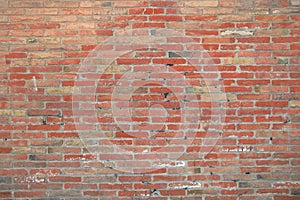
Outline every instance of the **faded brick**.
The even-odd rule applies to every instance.
[[[242,65],[247,65],[254,64],[255,62],[254,58],[224,58],[222,62],[223,64],[227,64]]]
[[[206,1],[186,1],[185,4],[186,6],[191,7],[214,7],[218,6],[219,2],[216,0],[206,0],[208,1],[204,0]]]
[[[291,188],[291,194],[294,195],[300,195],[300,188]]]
[[[131,67],[127,66],[117,65],[119,66],[110,66],[104,70],[106,71],[104,72],[119,73],[123,73],[129,71],[130,71]]]
[[[26,116],[26,111],[24,110],[0,110],[0,116],[16,116],[20,117],[22,116]]]
[[[268,188],[272,186],[271,183],[267,182],[239,182],[238,184],[239,188]]]
[[[42,154],[46,152],[45,148],[39,148],[23,147],[19,148],[21,147],[17,148],[13,148],[12,153],[28,154],[33,154],[31,153],[38,154]]]
[[[300,107],[300,101],[290,101],[290,106],[293,107]]]
[[[100,182],[113,182],[117,181],[117,178],[114,176],[98,176],[96,177],[85,177],[84,180],[86,182],[97,182],[95,183]]]
[[[12,177],[0,177],[0,184],[11,184],[12,182]]]
[[[34,53],[29,53],[29,56],[27,57],[32,58],[37,58],[41,59],[50,58],[58,58],[62,56],[60,52],[36,52]]]
[[[196,196],[203,195],[204,194],[204,190],[188,190],[187,194],[190,195],[198,195]]]
[[[68,93],[79,92],[79,88],[73,87],[62,87],[60,88],[48,88],[47,91],[48,94],[64,94]]]
[[[300,6],[300,0],[291,0],[291,5],[296,6]]]
[[[68,140],[70,141],[66,141],[66,145],[69,146],[83,146],[83,141],[81,140]]]
[[[189,93],[209,93],[210,92],[208,88],[206,87],[199,87],[193,86],[195,87],[190,87],[186,88],[186,92]]]

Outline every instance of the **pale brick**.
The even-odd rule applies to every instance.
[[[62,87],[60,88],[47,88],[46,92],[49,94],[66,94],[75,92],[79,92],[79,88],[73,87]]]
[[[222,58],[222,63],[225,64],[243,65],[247,65],[256,63],[255,62],[255,59],[253,58],[224,58],[223,60]]]
[[[300,0],[291,0],[291,5],[296,6],[300,6]]]
[[[290,101],[290,106],[293,107],[300,107],[300,101]]]
[[[217,7],[219,3],[218,0],[210,0],[206,1],[207,0],[203,1],[187,1],[185,2],[185,6],[192,7]]]
[[[26,111],[24,110],[0,110],[0,116],[16,116],[20,117],[22,116],[26,116]]]

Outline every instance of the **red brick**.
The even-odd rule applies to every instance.
[[[237,5],[237,2],[234,0],[221,0],[220,2],[220,6],[224,7],[228,7],[229,5],[229,7]]]
[[[10,53],[8,54],[4,57],[13,59],[16,58],[26,58],[27,57],[26,53]]]
[[[203,43],[233,43],[235,39],[233,38],[203,38]]]
[[[23,175],[27,175],[27,171],[24,169],[10,169],[12,170],[6,169],[1,169],[0,172],[1,176],[16,175],[20,176]]]
[[[0,149],[0,154],[10,153],[12,150],[13,149],[9,147],[5,148],[7,147],[3,147],[1,148]]]
[[[12,196],[12,192],[0,192],[0,198],[11,198]]]
[[[257,102],[255,105],[259,107],[286,107],[288,106],[288,102],[276,101],[272,101],[268,102]]]
[[[204,23],[200,26],[204,29],[222,29],[229,28],[233,28],[236,26],[232,23]]]
[[[149,64],[150,62],[150,60],[148,59],[135,59],[123,58],[119,58],[117,61],[118,64]]]
[[[249,22],[247,23],[237,23],[237,28],[245,28],[243,27],[252,28],[258,28],[256,27],[263,28],[269,28],[270,26],[270,24],[269,23],[265,23],[253,22],[255,23],[251,22],[251,23]]]
[[[135,28],[165,28],[165,24],[164,23],[156,22],[158,23],[152,22],[137,22],[132,25],[134,29]]]
[[[60,129],[60,125],[28,125],[28,130],[58,130]]]
[[[83,36],[94,36],[92,35],[99,36],[111,36],[113,35],[113,31],[109,30],[82,30],[81,32],[80,30],[80,35]]]
[[[251,100],[263,100],[270,99],[270,95],[266,94],[242,94],[244,95],[239,95],[236,97],[240,100],[248,100],[246,99]]]
[[[165,1],[151,1],[150,4],[150,6],[157,7],[173,6],[175,5],[173,4],[177,4],[175,2],[167,1],[163,2]]]
[[[60,28],[60,24],[44,23],[37,23],[33,24],[28,24],[28,26],[32,29],[53,29]]]
[[[296,200],[299,198],[296,196],[274,196],[274,200]]]
[[[251,38],[238,38],[238,42],[245,43],[268,43],[270,42],[270,38],[268,37],[255,37]]]
[[[63,60],[48,60],[48,64],[51,65],[69,65],[80,64],[80,59],[65,59]]]
[[[170,15],[166,16],[159,16],[153,15],[155,16],[151,16],[150,15],[149,20],[154,21],[182,21],[182,17],[180,16],[168,16]]]
[[[300,27],[300,23],[298,22],[276,22],[278,23],[273,23],[272,27],[276,29],[279,28],[294,28],[296,29]]]
[[[275,189],[258,189],[257,193],[262,194],[266,193],[271,194],[269,193],[273,193],[277,194],[275,193],[280,194],[286,194],[290,191],[287,189],[283,189],[275,188],[277,189],[273,188]]]
[[[259,16],[255,16],[255,20],[258,21],[284,21],[288,20],[288,17],[284,15],[257,15]]]
[[[218,31],[208,30],[187,30],[186,33],[186,35],[192,36],[195,35],[218,35]]]
[[[214,21],[218,18],[217,17],[216,15],[193,15],[189,16],[185,16],[184,18],[185,20],[189,20],[204,21]]]
[[[14,192],[14,197],[18,198],[31,197],[38,197],[36,196],[42,197],[46,197],[46,195],[47,197],[46,192],[38,191],[31,191],[29,192]]]
[[[272,41],[275,43],[285,43],[289,42],[298,41],[300,40],[300,37],[275,37],[271,39],[273,40]]]
[[[23,24],[5,24],[1,23],[0,26],[0,30],[11,30],[24,29],[25,25]]]

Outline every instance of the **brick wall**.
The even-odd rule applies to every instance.
[[[133,1],[111,0],[74,1],[40,0],[0,0],[0,84],[0,198],[7,199],[200,199],[238,199],[295,200],[300,198],[300,141],[299,137],[300,117],[300,0],[163,0]]]

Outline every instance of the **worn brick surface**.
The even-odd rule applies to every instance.
[[[199,199],[206,200],[219,199],[246,200],[250,199],[291,200],[300,199],[300,85],[300,0],[151,0],[147,1],[131,0],[94,0],[90,1],[68,0],[0,0],[0,199],[119,199],[123,200],[136,199]]]

